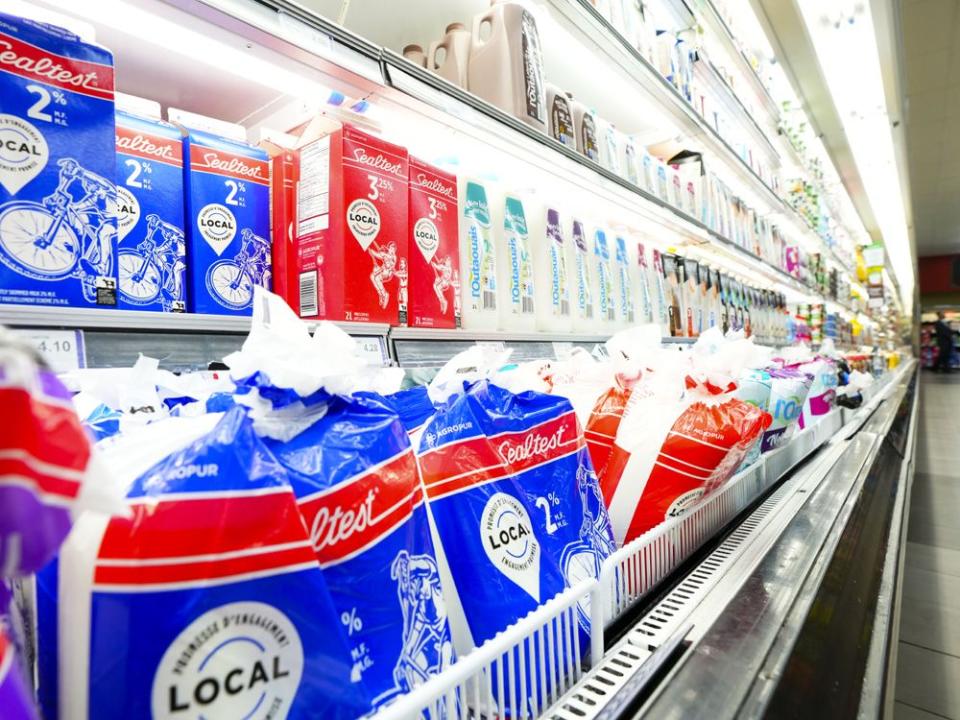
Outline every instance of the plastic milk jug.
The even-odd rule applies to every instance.
[[[464,329],[497,330],[499,319],[497,299],[498,285],[496,255],[490,201],[486,184],[461,177],[459,181],[458,201],[459,205],[461,290],[462,296],[461,309]]]
[[[572,102],[567,95],[552,85],[547,84],[547,104],[549,123],[549,133],[551,137],[563,144],[575,150],[577,146],[573,117]]]
[[[426,67],[440,76],[463,88],[467,88],[468,65],[472,36],[462,23],[457,22],[447,26],[443,40],[430,44]]]
[[[486,12],[474,17],[468,71],[468,90],[542,132],[547,132],[547,110],[541,46],[535,19],[529,10],[518,2],[496,2]]]
[[[426,67],[427,63],[427,57],[422,47],[416,44],[405,45],[402,51],[402,55],[413,63],[422,67]]]

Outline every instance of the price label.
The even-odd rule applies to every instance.
[[[387,364],[387,360],[385,347],[382,338],[376,337],[368,338],[357,338],[357,348],[360,355],[366,359],[368,363],[375,366],[382,367]]]
[[[58,373],[71,371],[86,367],[86,357],[83,330],[65,331],[61,330],[19,329],[13,329],[13,333],[26,343],[34,347],[44,359],[51,369]]]

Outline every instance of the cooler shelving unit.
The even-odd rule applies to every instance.
[[[421,717],[425,709],[433,719],[500,716],[497,699],[511,694],[515,718],[563,720],[591,717],[623,717],[639,701],[697,688],[679,681],[653,683],[665,673],[681,674],[678,653],[690,658],[693,639],[708,639],[707,626],[690,608],[672,609],[670,592],[683,597],[688,583],[732,537],[742,537],[736,556],[761,560],[761,550],[780,541],[768,533],[762,546],[756,533],[768,517],[792,518],[810,510],[803,500],[836,482],[834,517],[841,524],[854,489],[865,486],[861,471],[893,426],[891,416],[908,394],[913,368],[909,366],[870,392],[861,410],[836,411],[739,475],[685,516],[666,522],[616,552],[602,568],[599,578],[572,587],[376,716],[380,720]],[[189,109],[242,121],[252,128],[302,120],[323,107],[322,101],[291,92],[301,76],[306,95],[326,86],[379,108],[372,121],[403,135],[436,131],[437,142],[460,143],[512,161],[527,172],[523,182],[548,181],[623,213],[663,244],[698,248],[729,268],[806,301],[819,300],[814,290],[686,213],[395,53],[287,0],[129,0],[116,4],[149,11],[174,26],[192,28],[233,49],[285,64],[275,87],[243,86],[222,66],[198,72],[201,50],[189,61],[152,54],[120,26],[118,8],[56,0],[36,0],[38,4],[86,14],[116,52],[121,89],[142,94],[166,92],[165,105],[175,96]],[[683,142],[708,152],[731,184],[784,225],[790,236],[820,251],[847,274],[852,270],[736,151],[586,0],[543,0],[544,11],[603,71],[614,73],[649,106],[670,120]],[[170,369],[201,368],[238,348],[250,327],[249,319],[201,315],[167,315],[132,311],[0,306],[0,324],[19,329],[81,331],[90,367],[130,366],[140,353],[157,357]],[[411,368],[434,367],[475,342],[495,343],[513,351],[514,360],[563,356],[576,346],[590,351],[609,336],[606,332],[567,334],[486,332],[389,327],[385,325],[338,323],[360,342],[371,362]],[[699,0],[696,13],[682,0],[669,0],[679,17],[702,18],[732,51],[758,95],[766,118],[755,118],[712,63],[701,68],[776,170],[781,155],[765,126],[776,117],[776,105],[737,48],[727,26],[708,0]],[[734,577],[717,571],[688,595],[713,599]],[[581,656],[576,640],[578,611],[588,610],[592,618],[591,651]],[[655,611],[670,619],[655,642],[632,642]],[[503,686],[504,676],[536,659],[536,669],[516,687]],[[598,687],[623,707],[599,702],[594,691]],[[848,312],[858,312],[853,303],[832,301]],[[706,704],[722,718],[730,708]],[[909,462],[912,439],[902,453]],[[141,28],[145,40],[155,27]],[[691,340],[664,339],[682,346]]]

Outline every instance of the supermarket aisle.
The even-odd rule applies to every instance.
[[[926,720],[943,717],[960,720],[960,448],[957,441],[960,434],[960,374],[945,376],[924,372],[922,376],[916,467],[908,531],[898,658],[895,717],[899,720]]]

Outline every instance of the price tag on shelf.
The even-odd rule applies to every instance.
[[[386,350],[383,338],[377,337],[358,337],[357,339],[359,354],[367,360],[372,365],[380,367],[387,365],[387,357]]]
[[[54,372],[66,372],[86,367],[86,357],[83,330],[72,330],[14,329],[11,332],[36,349]]]

